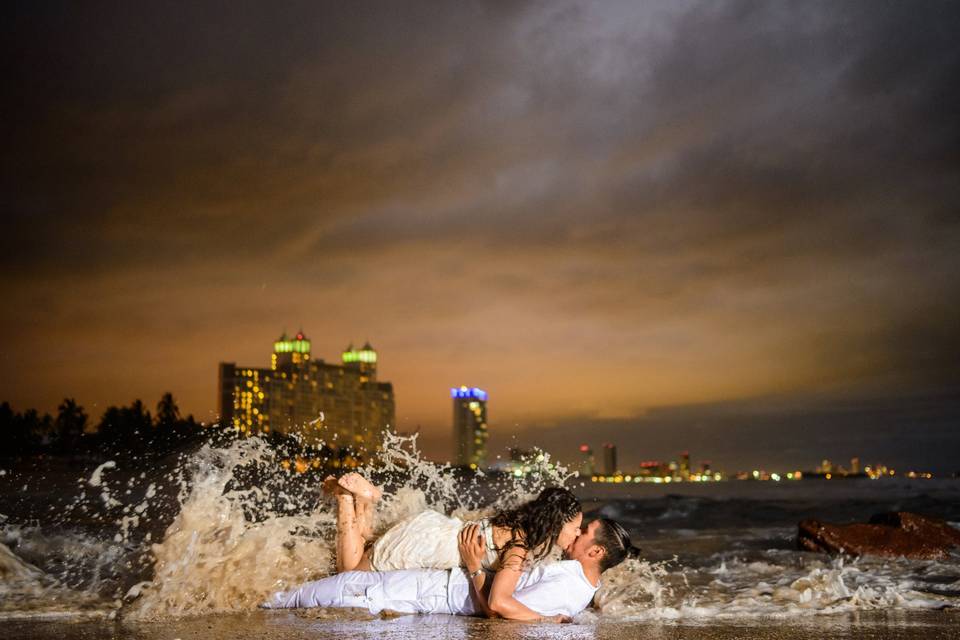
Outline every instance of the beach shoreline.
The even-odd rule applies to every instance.
[[[728,640],[747,638],[774,640],[807,640],[817,638],[869,638],[881,640],[898,638],[936,640],[954,638],[960,633],[960,609],[946,609],[937,611],[868,611],[790,619],[762,617],[754,619],[715,619],[644,622],[602,619],[565,625],[520,623],[443,615],[379,617],[341,612],[330,614],[324,611],[258,611],[245,614],[219,614],[153,622],[134,622],[121,620],[9,619],[4,622],[4,637],[10,640],[83,640],[108,637],[118,640],[170,640],[174,638],[206,638],[217,640],[232,638],[272,638],[320,640],[374,638],[385,640],[411,640],[422,637],[515,640],[526,638],[547,638],[613,640],[649,638]]]

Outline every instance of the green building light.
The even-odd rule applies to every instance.
[[[274,342],[274,353],[292,353],[309,354],[311,346],[310,340],[306,338],[302,332],[296,334],[294,339],[288,339],[285,333],[278,340]]]
[[[357,362],[369,364],[375,364],[377,361],[377,353],[368,342],[362,349],[357,350],[350,345],[342,354],[342,359],[343,363],[355,363]]]

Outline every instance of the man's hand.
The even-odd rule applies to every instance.
[[[468,571],[472,573],[482,567],[482,561],[486,553],[486,549],[485,542],[481,533],[480,526],[476,524],[469,524],[461,529],[458,536],[458,546],[461,559]]]

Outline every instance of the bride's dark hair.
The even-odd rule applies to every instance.
[[[499,549],[501,563],[510,548],[523,549],[532,554],[531,560],[537,561],[547,555],[556,542],[564,524],[574,519],[582,510],[579,500],[567,489],[560,487],[551,487],[543,490],[536,498],[513,509],[497,513],[490,521],[491,525],[511,530],[511,540]]]

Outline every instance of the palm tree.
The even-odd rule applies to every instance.
[[[78,445],[83,434],[88,418],[83,409],[73,398],[65,398],[58,408],[58,414],[55,421],[55,431],[61,449],[70,452],[74,451]]]
[[[156,423],[158,427],[163,427],[167,428],[174,427],[180,420],[179,410],[171,392],[166,392],[157,404],[156,415]]]

